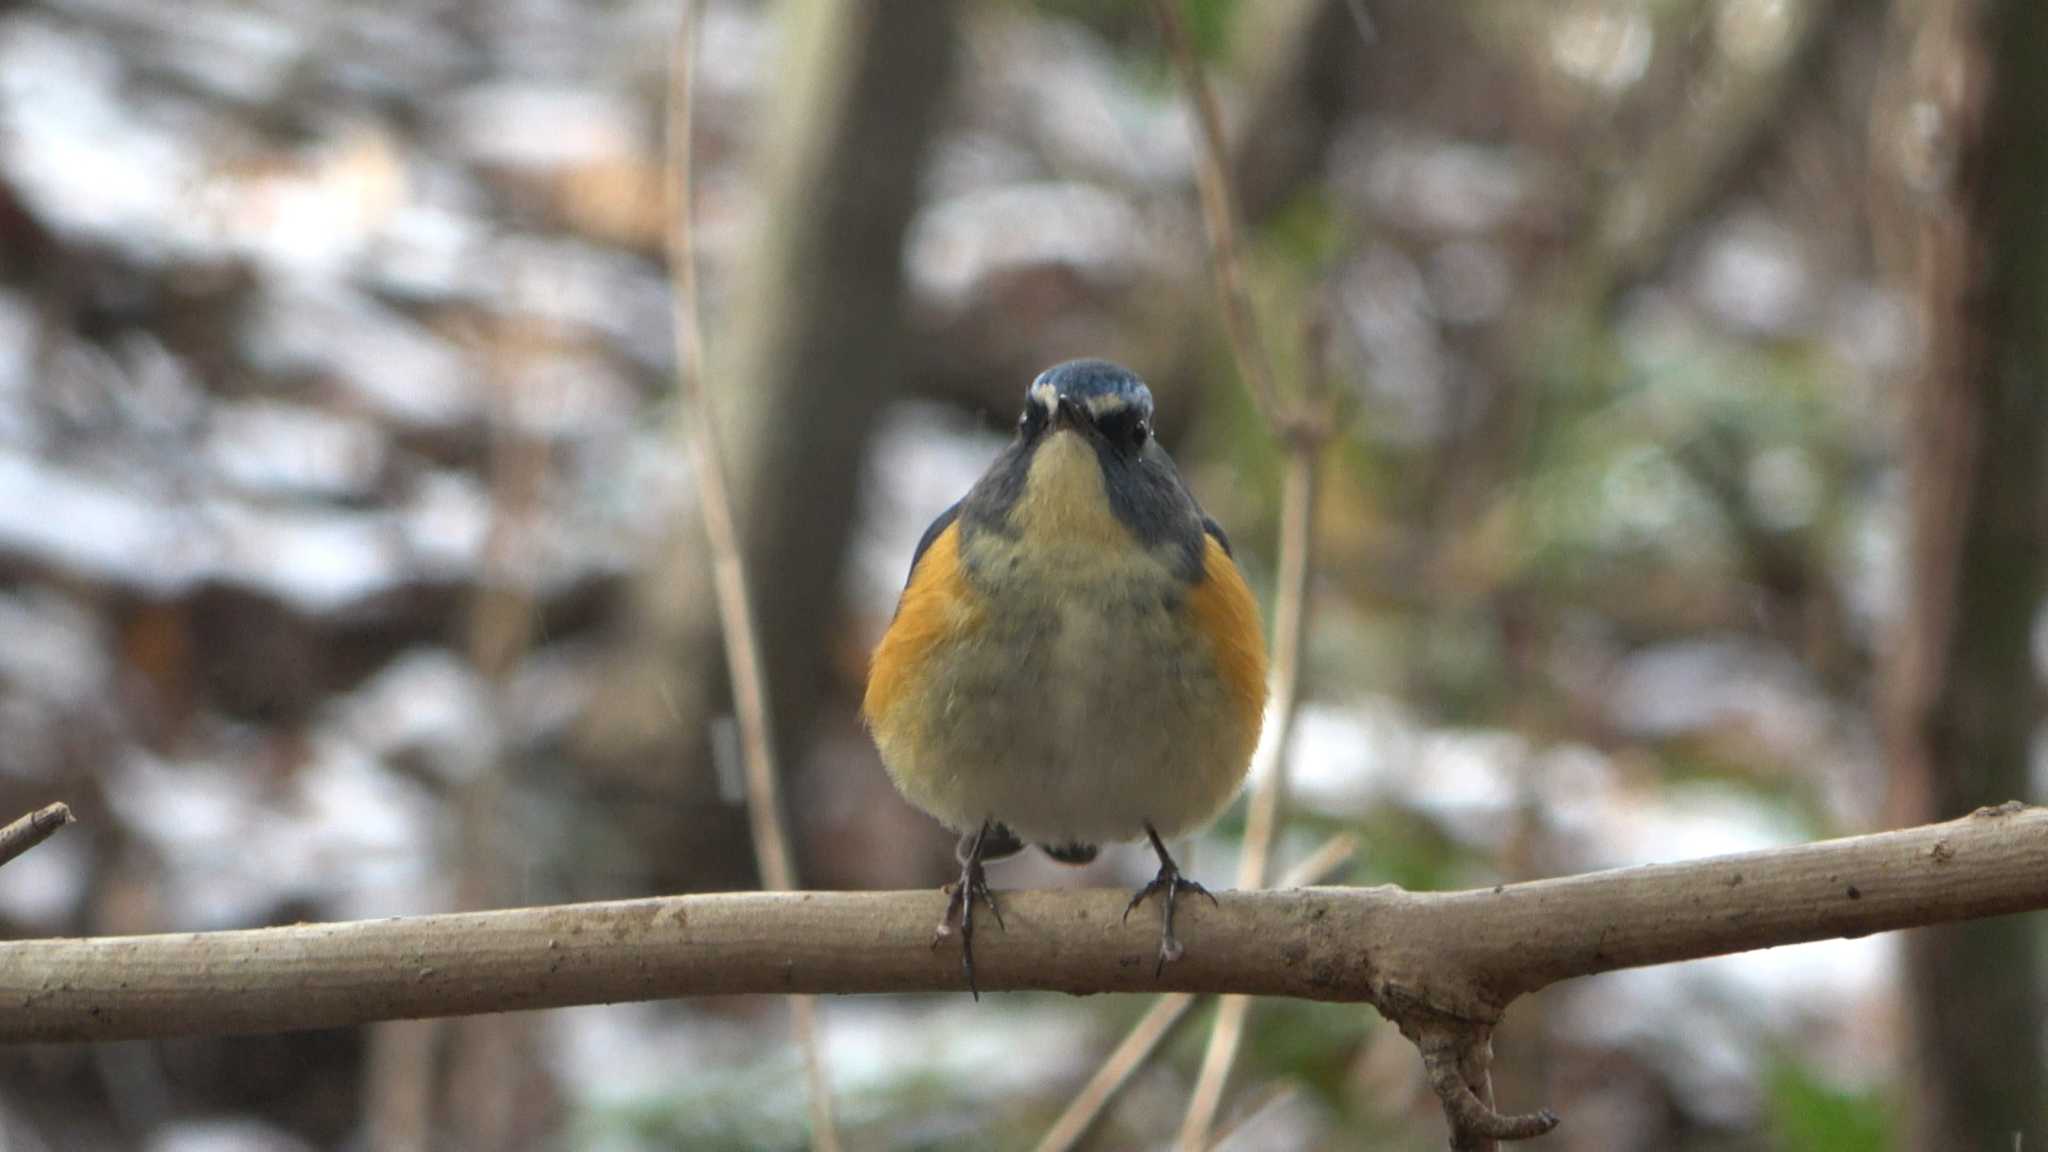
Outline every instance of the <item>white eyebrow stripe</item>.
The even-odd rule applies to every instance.
[[[1098,418],[1107,414],[1117,412],[1129,407],[1129,401],[1126,395],[1107,393],[1090,397],[1085,404],[1092,416]]]
[[[1057,389],[1049,381],[1041,380],[1034,381],[1028,391],[1028,397],[1030,401],[1045,410],[1049,415],[1056,409],[1058,397]]]

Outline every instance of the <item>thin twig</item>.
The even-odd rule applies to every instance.
[[[1094,1127],[1130,1081],[1187,1016],[1197,997],[1186,992],[1161,995],[1106,1059],[1036,1146],[1034,1152],[1070,1152]],[[1342,832],[1327,841],[1282,877],[1280,888],[1318,885],[1344,865],[1356,851],[1356,838]]]
[[[1238,888],[1260,887],[1271,868],[1273,850],[1286,808],[1288,759],[1286,753],[1298,716],[1313,559],[1313,527],[1319,493],[1317,452],[1293,452],[1288,456],[1283,491],[1275,611],[1271,708],[1274,730],[1261,749],[1260,783],[1251,797],[1237,879]]]
[[[1302,649],[1308,611],[1314,522],[1322,448],[1332,434],[1332,412],[1321,370],[1320,326],[1305,341],[1312,383],[1295,407],[1284,407],[1274,384],[1248,294],[1227,152],[1217,103],[1175,8],[1178,0],[1152,0],[1166,48],[1180,74],[1198,134],[1195,174],[1212,254],[1211,267],[1228,339],[1242,379],[1287,455],[1273,657],[1273,730],[1262,743],[1263,771],[1250,803],[1237,883],[1241,890],[1262,886],[1285,811],[1287,750],[1299,705]],[[1182,1152],[1199,1152],[1206,1148],[1243,1032],[1250,1004],[1239,996],[1222,1001],[1179,1137]]]
[[[1251,1129],[1270,1115],[1300,1099],[1302,1091],[1297,1085],[1283,1084],[1268,1085],[1251,1099],[1234,1119],[1215,1133],[1213,1147],[1223,1148],[1238,1134]]]
[[[1263,774],[1250,802],[1237,882],[1239,890],[1255,889],[1263,885],[1278,832],[1284,817],[1288,760],[1286,753],[1298,712],[1303,643],[1308,607],[1319,452],[1306,447],[1289,452],[1283,502],[1273,665],[1273,701],[1270,710],[1275,728],[1262,746]],[[1206,1147],[1242,1036],[1251,1003],[1242,996],[1226,996],[1220,1005],[1180,1134],[1180,1148],[1196,1152]]]
[[[1496,1021],[1514,999],[1558,981],[1617,969],[2048,908],[2048,810],[2010,805],[1941,824],[1778,849],[1457,892],[1408,892],[1392,886],[1229,892],[1181,906],[1188,953],[1156,976],[1157,924],[1121,920],[1127,891],[1012,891],[1003,904],[1009,931],[992,935],[976,958],[983,991],[1242,993],[1373,1005],[1393,1019]],[[930,891],[709,894],[210,933],[0,942],[0,1043],[272,1032],[347,1026],[371,1021],[693,996],[931,992],[959,987],[958,957],[930,949]]]
[[[1136,1074],[1176,1031],[1200,998],[1192,993],[1172,993],[1160,996],[1120,1042],[1038,1143],[1034,1152],[1068,1152],[1091,1132]]]
[[[0,829],[0,867],[10,862],[43,842],[64,826],[76,821],[67,804],[58,801],[19,818]]]
[[[672,178],[669,187],[668,219],[679,390],[689,419],[691,449],[709,546],[713,554],[715,591],[728,658],[729,673],[742,744],[752,835],[763,886],[773,890],[793,890],[795,881],[789,837],[781,819],[779,789],[763,672],[742,544],[726,482],[726,467],[707,381],[691,210],[692,163],[692,74],[696,24],[701,0],[685,0],[674,49],[668,123]]]
[[[679,392],[686,408],[700,504],[712,559],[714,587],[741,741],[751,837],[763,886],[774,891],[792,891],[797,885],[789,834],[784,820],[757,625],[748,582],[743,549],[726,480],[726,468],[708,382],[693,231],[693,69],[702,0],[684,0],[671,54],[666,143],[670,159],[667,218]],[[834,1152],[840,1146],[816,1024],[816,1006],[806,997],[791,997],[792,1023],[805,1068],[814,1148]]]
[[[1153,0],[1153,8],[1168,51],[1182,77],[1197,131],[1197,184],[1206,230],[1213,252],[1212,266],[1227,337],[1241,377],[1270,427],[1285,439],[1294,434],[1294,416],[1282,404],[1260,343],[1238,243],[1236,199],[1227,171],[1220,112],[1176,10],[1177,0]]]

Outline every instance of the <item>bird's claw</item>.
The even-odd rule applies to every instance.
[[[1154,978],[1162,974],[1166,964],[1180,959],[1186,951],[1174,932],[1174,915],[1177,897],[1182,892],[1192,892],[1209,898],[1212,904],[1217,904],[1216,897],[1202,885],[1185,877],[1171,859],[1162,853],[1162,864],[1156,876],[1137,892],[1127,904],[1123,914],[1123,920],[1149,896],[1162,892],[1162,930]]]
[[[963,970],[971,994],[978,1000],[978,989],[975,978],[972,950],[973,930],[973,909],[977,899],[984,904],[1001,929],[1008,930],[988,882],[977,850],[970,853],[963,863],[960,877],[942,889],[948,894],[948,902],[941,920],[935,929],[931,945],[933,949],[953,934],[953,925],[957,922],[961,940]]]

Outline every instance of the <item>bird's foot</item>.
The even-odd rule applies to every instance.
[[[934,931],[931,947],[935,948],[953,933],[956,922],[960,934],[963,967],[966,981],[972,995],[978,1000],[973,958],[973,910],[977,899],[984,903],[1000,928],[1006,928],[992,891],[987,883],[983,863],[993,825],[985,824],[975,836],[963,840],[962,869],[959,878],[943,888],[949,897],[946,909]]]
[[[1155,830],[1147,823],[1144,830],[1160,862],[1160,868],[1152,880],[1136,892],[1124,910],[1124,921],[1148,897],[1156,893],[1162,894],[1162,929],[1154,978],[1162,974],[1165,964],[1181,958],[1185,949],[1174,933],[1174,916],[1177,897],[1181,892],[1192,892],[1209,898],[1214,905],[1217,899],[1202,885],[1185,877],[1169,853]]]

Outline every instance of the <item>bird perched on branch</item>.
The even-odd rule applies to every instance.
[[[1058,862],[1084,865],[1105,843],[1146,838],[1160,861],[1157,876],[1133,897],[1124,915],[1152,894],[1162,897],[1159,968],[1182,953],[1173,929],[1176,896],[1207,891],[1182,875],[1164,842],[1211,821],[1237,794],[1258,741],[1266,695],[1266,664],[1257,608],[1221,528],[1204,514],[1153,434],[1153,395],[1134,373],[1102,360],[1079,360],[1048,368],[1030,384],[1014,440],[966,495],[938,517],[921,538],[894,618],[873,657],[863,710],[889,773],[906,799],[960,833],[960,866],[933,945],[958,925],[967,982],[973,991],[973,913],[977,898],[1002,922],[982,866],[1034,843]]]

